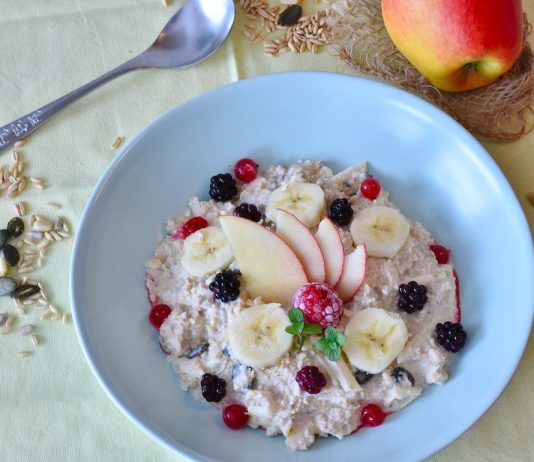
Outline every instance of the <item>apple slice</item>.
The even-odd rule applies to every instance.
[[[276,234],[280,236],[291,248],[295,253],[301,262],[310,282],[324,282],[326,277],[325,262],[321,250],[317,241],[306,226],[294,215],[282,209],[277,209],[276,222]]]
[[[317,231],[315,237],[318,243],[325,262],[326,277],[325,281],[329,286],[334,287],[338,282],[341,277],[343,271],[344,257],[344,250],[341,238],[339,233],[333,222],[328,218],[324,217],[320,223]]]
[[[250,220],[235,216],[220,216],[219,221],[227,237],[237,262],[248,291],[251,297],[261,297],[265,303],[276,302],[285,307],[290,306],[293,295],[300,287],[308,282],[305,271],[300,261],[288,244],[273,232]]]
[[[365,244],[360,244],[349,254],[345,255],[342,276],[334,289],[344,303],[355,296],[362,284],[365,276],[367,260],[367,252]]]

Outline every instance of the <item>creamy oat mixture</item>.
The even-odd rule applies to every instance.
[[[167,234],[146,266],[148,292],[152,303],[163,303],[172,307],[172,312],[160,328],[160,342],[178,376],[181,387],[203,400],[200,389],[201,377],[207,372],[226,380],[226,396],[216,405],[222,407],[231,403],[242,403],[248,410],[250,427],[263,427],[268,436],[283,434],[289,447],[299,451],[309,448],[317,435],[341,438],[352,433],[360,424],[362,406],[370,402],[379,404],[386,412],[397,411],[419,396],[426,385],[445,382],[453,355],[436,342],[434,332],[437,323],[447,321],[456,322],[458,317],[453,267],[449,264],[438,264],[430,246],[435,241],[420,223],[409,220],[409,234],[398,253],[391,258],[368,257],[364,280],[355,297],[343,305],[344,311],[337,330],[342,333],[346,325],[357,312],[369,307],[378,307],[399,314],[408,329],[408,340],[399,355],[383,370],[361,385],[355,379],[356,369],[344,353],[338,361],[331,361],[308,340],[300,353],[288,352],[276,364],[260,369],[241,363],[234,355],[228,341],[227,327],[242,311],[270,301],[251,297],[242,281],[238,300],[225,303],[215,299],[209,285],[216,273],[193,277],[181,263],[184,241],[175,237],[177,230],[190,216],[202,216],[213,226],[219,227],[219,216],[232,214],[235,207],[243,202],[254,204],[264,213],[271,192],[281,186],[296,183],[311,183],[320,185],[324,192],[326,205],[336,198],[348,197],[355,215],[362,209],[379,205],[397,209],[383,189],[375,200],[366,199],[359,191],[360,184],[368,175],[364,163],[336,173],[319,161],[302,161],[289,167],[277,165],[269,168],[248,184],[238,182],[238,194],[228,202],[203,201],[197,197],[190,198],[189,207],[182,216],[168,221]],[[410,314],[397,308],[399,285],[413,280],[426,286],[428,299],[422,310]],[[308,365],[317,366],[328,382],[319,394],[309,394],[301,389],[294,378],[301,368]],[[345,251],[349,253],[355,246],[348,226],[338,227]],[[391,372],[400,366],[411,374],[394,377]],[[273,230],[275,225],[263,216],[261,224]],[[230,269],[240,269],[233,258],[228,265]]]

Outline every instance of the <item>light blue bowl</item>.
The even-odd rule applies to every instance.
[[[77,236],[71,264],[71,297],[76,328],[83,350],[98,380],[118,407],[152,437],[184,456],[201,461],[365,461],[411,461],[424,459],[459,437],[489,408],[506,386],[517,366],[529,335],[534,307],[534,264],[532,240],[524,215],[505,177],[477,141],[456,122],[431,105],[403,91],[373,81],[335,74],[303,72],[276,74],[238,82],[193,99],[158,118],[122,149],[99,181],[87,205]],[[193,193],[206,198],[210,176],[223,172],[240,157],[252,157],[263,167],[278,163],[288,164],[307,158],[324,160],[335,171],[364,160],[405,214],[423,223],[442,244],[451,248],[462,285],[463,323],[469,334],[468,344],[450,370],[450,379],[445,385],[429,387],[417,401],[388,419],[382,427],[363,430],[342,440],[320,439],[307,453],[292,453],[281,437],[267,438],[262,431],[249,429],[236,432],[225,427],[218,411],[180,391],[175,375],[160,349],[156,333],[146,320],[149,310],[144,284],[144,262],[153,254],[167,219],[181,213]]]

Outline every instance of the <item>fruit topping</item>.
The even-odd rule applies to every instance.
[[[343,303],[334,290],[324,283],[309,283],[302,286],[295,294],[292,300],[293,306],[297,307],[303,312],[306,323],[317,323],[324,329],[330,326],[336,327],[338,325],[343,313]]]
[[[243,158],[238,161],[235,165],[234,170],[235,177],[239,180],[245,183],[250,183],[256,178],[258,166],[252,159],[248,158]]]
[[[172,310],[168,305],[164,304],[157,304],[152,307],[149,316],[149,320],[152,325],[159,331],[161,326],[167,317],[171,314]]]
[[[461,323],[454,323],[447,321],[446,323],[437,323],[435,330],[437,342],[448,351],[456,353],[457,352],[464,347],[467,338],[467,334]]]
[[[410,314],[421,310],[427,301],[427,288],[423,285],[418,284],[416,281],[411,281],[407,284],[401,284],[398,289],[399,297],[397,305],[400,309]]]
[[[246,407],[240,404],[231,404],[224,407],[223,410],[223,420],[226,425],[233,430],[237,430],[242,428],[247,425],[249,418]]]
[[[248,219],[254,222],[259,222],[261,218],[261,213],[254,204],[242,203],[236,207],[233,214],[236,216]]]
[[[438,244],[434,244],[430,245],[430,250],[432,250],[439,265],[440,264],[445,264],[449,263],[450,257],[450,250]]]
[[[213,293],[215,298],[220,300],[225,303],[227,303],[235,300],[239,297],[240,291],[239,273],[232,271],[222,271],[216,275],[213,281],[209,284],[209,288]]]
[[[363,385],[370,381],[374,376],[376,374],[372,374],[358,369],[354,372],[354,375],[358,384]]]
[[[210,185],[209,194],[212,199],[216,201],[221,202],[227,201],[233,198],[238,193],[237,189],[236,182],[230,174],[226,173],[224,174],[219,174],[212,177],[210,181]]]
[[[7,225],[7,233],[8,231],[10,237],[19,237],[24,231],[24,223],[22,219],[18,217],[17,217],[10,219]]]
[[[367,266],[367,253],[365,244],[360,244],[351,252],[344,256],[343,271],[341,277],[334,289],[345,303],[355,297],[361,286],[364,280]]]
[[[341,226],[348,225],[353,215],[353,211],[351,206],[347,198],[338,198],[333,201],[330,205],[329,210],[329,217],[337,224]]]
[[[379,308],[370,307],[356,312],[344,329],[348,339],[342,348],[352,365],[357,368],[366,372],[374,374],[381,372],[401,353],[408,339],[408,331],[404,322],[398,314]]]
[[[202,396],[209,402],[219,402],[223,399],[226,394],[226,381],[212,374],[206,373],[201,377],[201,388]]]
[[[324,375],[316,366],[305,366],[297,372],[295,378],[300,388],[304,391],[310,394],[318,394],[321,390],[327,383],[326,377]]]
[[[415,380],[413,376],[409,371],[402,367],[397,367],[392,370],[391,375],[395,380],[398,384],[404,385],[408,383],[412,386],[416,385],[415,384]]]
[[[305,225],[309,228],[318,225],[323,215],[325,206],[324,199],[324,193],[322,189],[319,185],[310,183],[294,183],[287,185],[283,185],[271,192],[269,196],[266,208],[266,215],[269,220],[276,222],[277,214],[277,209],[282,209],[294,215]]]
[[[363,197],[370,200],[373,200],[377,198],[380,192],[381,188],[380,183],[375,179],[371,177],[367,177],[360,185],[360,191]]]
[[[208,223],[206,219],[200,216],[196,216],[191,218],[181,225],[175,234],[175,238],[184,240],[190,235],[199,230],[207,227]]]
[[[325,281],[330,287],[335,287],[341,278],[343,271],[345,257],[343,243],[339,232],[333,222],[329,218],[325,217],[321,221],[315,235],[317,241],[324,259],[325,269]]]
[[[384,421],[387,415],[378,405],[373,403],[369,403],[362,408],[361,419],[361,425],[365,427],[375,427],[381,425]]]
[[[410,232],[410,223],[398,210],[384,206],[373,206],[365,208],[355,215],[350,226],[350,232],[356,244],[366,244],[367,248],[367,255],[374,257],[383,257],[392,258],[397,254],[404,244]]]

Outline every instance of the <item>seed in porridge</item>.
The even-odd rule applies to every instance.
[[[8,231],[5,229],[1,229],[0,232],[0,249],[2,249],[5,245],[10,237]]]
[[[236,430],[240,429],[246,426],[248,422],[249,418],[248,412],[246,407],[240,404],[231,404],[223,408],[223,420],[226,425],[230,428]]]
[[[382,409],[381,407],[373,403],[369,403],[362,408],[361,419],[361,426],[366,427],[375,427],[381,425],[384,421],[387,415]]]
[[[239,217],[248,219],[254,222],[259,222],[261,218],[261,213],[254,204],[242,203],[236,207],[233,213],[234,215]]]
[[[16,266],[19,261],[20,257],[17,248],[9,244],[5,244],[2,250],[3,251],[3,255],[8,264],[12,267]]]
[[[18,287],[12,292],[11,297],[15,299],[22,300],[26,299],[41,292],[41,289],[37,285],[29,284],[23,284]]]
[[[237,193],[237,187],[236,182],[230,174],[226,173],[227,174],[219,174],[212,177],[210,181],[210,185],[209,194],[212,199],[219,202],[224,202],[229,200],[233,198]]]
[[[207,227],[208,223],[206,219],[200,216],[196,216],[191,218],[181,225],[178,229],[175,235],[175,238],[184,240],[190,235],[199,230]]]
[[[295,378],[300,388],[304,391],[310,394],[318,394],[321,390],[327,383],[326,377],[324,375],[316,366],[306,366],[298,371]]]
[[[431,246],[430,244],[430,249],[434,254],[439,265],[440,264],[447,264],[449,263],[450,255],[450,250],[438,244],[432,244]]]
[[[248,158],[244,158],[239,160],[236,164],[234,168],[234,173],[237,179],[245,183],[250,183],[256,178],[257,174],[258,165],[252,159]]]
[[[0,277],[0,296],[6,295],[10,295],[16,288],[17,284],[15,280],[9,277]]]
[[[195,358],[199,356],[203,353],[207,351],[209,347],[209,343],[205,342],[192,349],[187,353],[186,352],[186,357],[187,359],[191,359]]]
[[[209,289],[213,292],[215,298],[220,300],[225,303],[227,303],[235,300],[239,297],[240,291],[239,273],[226,270],[217,274],[214,279],[209,285]]]
[[[202,396],[209,402],[219,402],[223,399],[226,394],[226,381],[212,374],[206,373],[202,376],[201,383],[201,388]]]
[[[303,312],[306,323],[317,323],[324,329],[330,326],[336,327],[341,319],[343,312],[343,303],[334,290],[324,283],[308,283],[301,287],[295,294],[292,300],[292,304]]]
[[[369,177],[361,182],[360,189],[362,196],[370,200],[376,199],[380,193],[381,187],[380,183],[375,178]]]
[[[415,386],[415,380],[413,376],[409,371],[402,367],[396,367],[392,370],[391,375],[395,380],[398,384],[405,385],[409,382],[411,386]]]
[[[293,4],[295,5],[291,5],[282,12],[279,17],[278,24],[281,26],[286,27],[290,26],[294,24],[298,21],[302,14],[302,6],[297,4]]]
[[[7,232],[9,233],[10,237],[19,237],[24,231],[24,224],[23,220],[19,217],[14,217],[8,222],[7,227]]]
[[[338,225],[343,226],[348,225],[353,215],[353,211],[351,206],[347,198],[338,198],[333,201],[330,205],[329,210],[329,215],[332,220]]]
[[[410,314],[421,310],[427,301],[427,289],[424,285],[420,285],[415,281],[411,281],[407,284],[401,284],[398,289],[399,297],[397,305],[400,309]]]
[[[467,334],[461,323],[454,323],[447,321],[446,323],[437,323],[435,330],[437,342],[448,351],[456,353],[464,347],[467,338]]]
[[[354,375],[358,384],[363,385],[369,382],[375,375],[376,374],[369,373],[365,371],[357,369],[354,373]]]
[[[149,316],[149,320],[152,325],[159,331],[161,326],[167,317],[171,314],[172,310],[168,305],[164,304],[157,304],[152,307]]]

